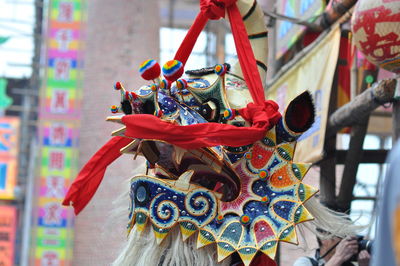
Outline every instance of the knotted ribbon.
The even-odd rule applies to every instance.
[[[225,9],[228,15],[240,65],[247,85],[254,103],[258,105],[262,106],[265,98],[264,92],[260,75],[258,71],[257,64],[248,36],[245,26],[235,0],[200,0],[200,11],[177,52],[174,59],[181,61],[185,65],[191,53],[199,35],[201,33],[209,19],[213,20],[223,18],[225,15]]]

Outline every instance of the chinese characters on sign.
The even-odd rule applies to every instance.
[[[81,59],[79,49],[80,49],[83,12],[81,0],[49,0],[49,7],[48,28],[46,59],[47,65],[45,78],[43,82],[40,110],[41,168],[36,183],[38,187],[37,204],[35,239],[37,244],[33,252],[35,264],[43,266],[70,265],[72,260],[73,218],[71,210],[61,206],[61,202],[71,181],[77,172],[77,143],[80,111],[76,108],[80,106],[80,83],[77,77],[81,77],[80,73]]]

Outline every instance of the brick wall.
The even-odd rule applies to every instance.
[[[116,1],[98,0],[89,0],[87,4],[88,17],[86,29],[84,86],[82,122],[80,134],[80,151],[79,158],[81,167],[110,137],[110,133],[119,127],[109,122],[105,122],[105,118],[111,114],[109,107],[114,104],[118,104],[119,95],[113,88],[114,81],[121,81],[127,89],[137,88],[145,83],[138,73],[139,64],[144,60],[151,58],[158,59],[159,49],[159,19],[158,2],[154,0],[120,0]],[[83,212],[75,219],[74,265],[109,265],[114,258],[120,245],[126,238],[125,232],[127,217],[122,220],[109,222],[110,212],[112,208],[112,201],[118,197],[128,186],[122,186],[123,183],[128,184],[133,169],[137,164],[130,156],[124,155],[109,167],[103,181],[93,199]],[[127,201],[124,210],[129,209]]]

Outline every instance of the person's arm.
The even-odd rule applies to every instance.
[[[329,260],[325,265],[326,266],[339,266],[343,263],[348,260],[355,254],[358,252],[358,245],[357,241],[355,237],[348,237],[344,239],[340,241],[340,242],[336,248],[335,253]]]

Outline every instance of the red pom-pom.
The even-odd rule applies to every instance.
[[[118,113],[119,112],[119,108],[117,106],[113,105],[112,104],[111,108],[110,108],[112,113]]]
[[[114,86],[114,87],[116,90],[120,90],[122,87],[121,83],[120,82],[116,82]]]
[[[177,88],[181,90],[186,89],[188,85],[186,80],[184,79],[178,79],[176,82]]]
[[[184,67],[182,63],[180,61],[176,60],[171,60],[167,62],[166,62],[163,67],[163,74],[166,79],[171,82],[173,82],[178,79],[182,76],[184,71]]]
[[[148,80],[153,80],[159,77],[161,72],[161,68],[159,64],[154,60],[150,59],[152,60],[147,60],[143,62],[140,66],[140,67],[139,71],[143,79]]]
[[[165,90],[169,90],[171,85],[169,81],[165,79],[163,79],[160,83],[160,88]]]

